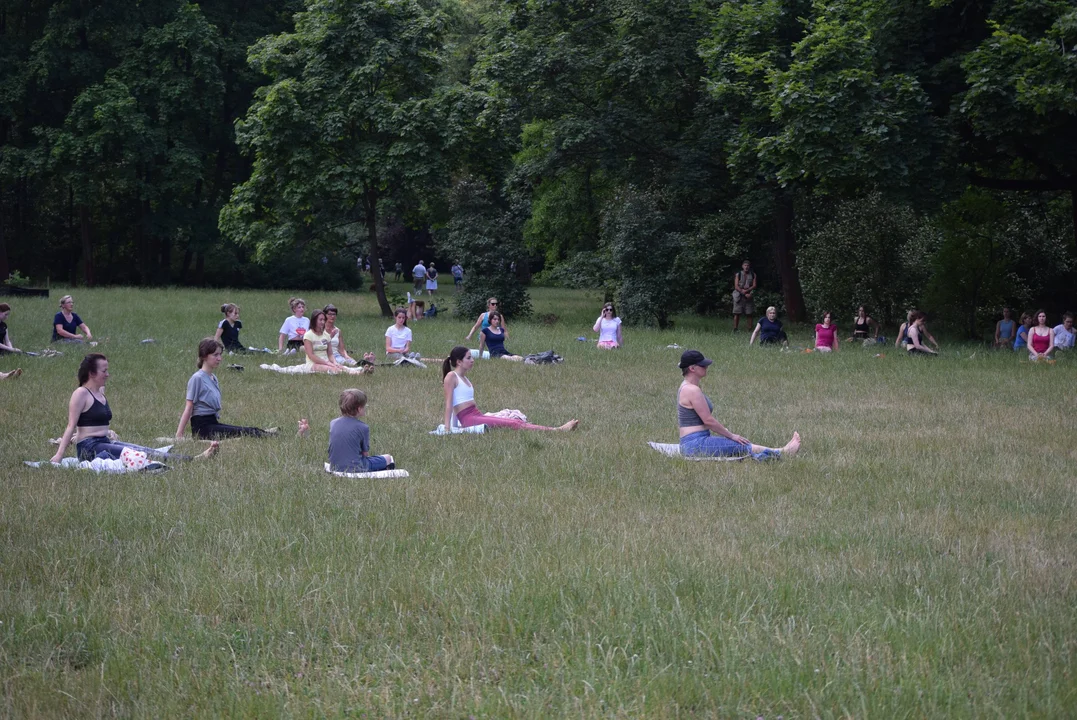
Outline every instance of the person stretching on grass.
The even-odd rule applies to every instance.
[[[930,349],[925,345],[924,338],[926,331],[924,325],[926,314],[921,311],[914,311],[905,333],[905,346],[908,353],[912,355],[918,355],[937,356],[938,352]]]
[[[275,428],[265,430],[257,428],[227,425],[220,422],[219,417],[222,406],[221,392],[215,372],[222,360],[223,346],[216,338],[205,338],[199,344],[197,352],[197,370],[190,378],[187,385],[185,406],[176,431],[175,439],[183,439],[187,423],[190,422],[193,434],[198,438],[206,440],[247,436],[252,437],[264,437],[278,434],[279,430]]]
[[[359,389],[346,389],[339,395],[339,405],[341,416],[331,421],[330,425],[328,455],[331,471],[352,473],[371,472],[395,469],[395,461],[391,455],[370,456],[370,430],[368,425],[360,419],[366,415],[367,395]]]
[[[750,338],[749,345],[753,344],[758,336],[760,340],[760,345],[777,344],[788,345],[788,340],[787,335],[782,328],[782,323],[777,318],[777,312],[776,307],[771,306],[766,309],[765,316],[757,323]]]
[[[118,436],[109,428],[113,413],[103,393],[109,376],[107,359],[103,354],[91,353],[84,357],[78,370],[79,387],[73,392],[69,401],[67,426],[60,440],[58,450],[50,461],[55,464],[60,462],[73,437],[76,441],[77,456],[80,461],[91,461],[95,459],[119,459],[125,447],[146,453],[149,457],[178,460],[191,460],[190,456],[159,452],[154,449],[119,441]],[[205,451],[193,459],[203,459],[211,457],[218,451],[219,443],[214,440]]]
[[[448,430],[453,427],[451,420],[455,416],[460,427],[469,427],[479,425],[486,425],[490,427],[504,427],[520,430],[553,431],[568,431],[576,429],[580,421],[573,419],[558,427],[549,427],[531,424],[518,419],[498,417],[481,413],[476,406],[474,388],[467,375],[474,363],[470,350],[462,346],[455,346],[443,363],[444,415],[444,427]]]
[[[750,456],[757,460],[795,455],[799,448],[801,440],[798,432],[794,432],[789,442],[781,448],[771,448],[751,443],[743,437],[733,433],[713,417],[713,404],[701,389],[700,384],[707,374],[712,361],[696,350],[688,350],[682,354],[679,364],[684,379],[677,393],[677,419],[679,430],[681,454],[687,457],[733,457]]]

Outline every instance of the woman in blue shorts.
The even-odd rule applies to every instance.
[[[800,445],[800,435],[796,431],[789,442],[781,448],[771,448],[751,443],[746,439],[731,432],[712,416],[713,404],[700,388],[701,380],[707,376],[708,368],[713,362],[697,350],[688,350],[683,353],[679,365],[684,379],[677,393],[677,414],[681,454],[687,457],[750,456],[757,460],[795,455]]]

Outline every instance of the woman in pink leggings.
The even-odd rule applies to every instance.
[[[497,417],[480,413],[474,400],[474,388],[467,375],[474,363],[471,353],[466,347],[456,346],[443,363],[443,383],[445,399],[444,424],[446,429],[452,428],[451,421],[454,414],[460,427],[467,427],[485,424],[491,427],[505,427],[519,430],[566,431],[575,429],[580,421],[573,419],[558,427],[549,427],[531,424],[517,419]]]

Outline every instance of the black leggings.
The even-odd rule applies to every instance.
[[[230,438],[247,436],[254,437],[263,437],[269,435],[264,430],[257,428],[228,425],[220,423],[217,415],[201,415],[199,416],[192,416],[190,421],[193,433],[197,438],[209,440],[221,438]]]

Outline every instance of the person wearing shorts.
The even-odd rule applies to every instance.
[[[734,324],[733,329],[736,333],[739,329],[740,315],[747,315],[748,326],[752,325],[754,313],[754,294],[757,284],[756,274],[751,269],[751,263],[747,259],[743,261],[741,271],[736,274],[734,278],[733,305]]]

